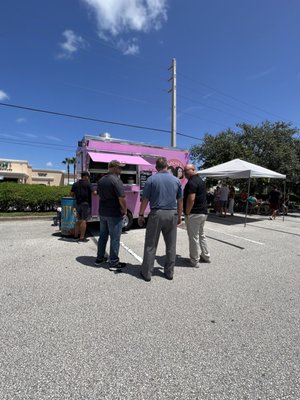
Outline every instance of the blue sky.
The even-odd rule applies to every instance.
[[[300,27],[300,0],[184,0],[10,0],[0,2],[0,103],[39,109],[122,123],[169,130],[171,122],[170,68],[173,57],[177,62],[177,132],[198,138],[199,140],[177,135],[177,147],[186,148],[200,142],[205,133],[215,134],[240,122],[257,124],[267,119],[290,121],[300,128],[299,104],[300,100],[300,58],[299,49]],[[77,142],[86,134],[96,135],[109,131],[113,137],[166,146],[170,145],[170,134],[40,113],[0,105],[0,158],[25,159],[35,168],[64,169],[63,159],[74,156]]]

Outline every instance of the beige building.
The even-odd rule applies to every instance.
[[[46,169],[33,169],[26,160],[0,159],[0,182],[14,182],[24,184],[35,184],[51,186],[64,186],[67,180],[63,171]]]

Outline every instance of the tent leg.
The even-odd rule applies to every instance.
[[[249,176],[248,183],[248,192],[247,196],[246,205],[245,214],[244,227],[246,227],[246,224],[248,212],[248,200],[250,193],[250,178]]]

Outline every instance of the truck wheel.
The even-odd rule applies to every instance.
[[[123,219],[123,225],[122,229],[123,231],[127,231],[130,230],[133,224],[133,218],[132,213],[128,210],[127,209],[127,214]]]

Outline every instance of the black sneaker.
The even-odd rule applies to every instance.
[[[107,257],[102,257],[104,258],[96,258],[95,262],[94,264],[98,266],[106,262],[107,261]]]
[[[166,279],[171,281],[172,279],[173,281],[173,276],[167,275],[165,272],[164,275]]]
[[[147,282],[150,282],[151,280],[151,278],[147,278],[143,275],[142,271],[140,271],[140,275],[143,280]]]
[[[118,264],[111,266],[110,265],[108,269],[111,271],[119,271],[123,268],[126,267],[126,263],[120,262]]]

